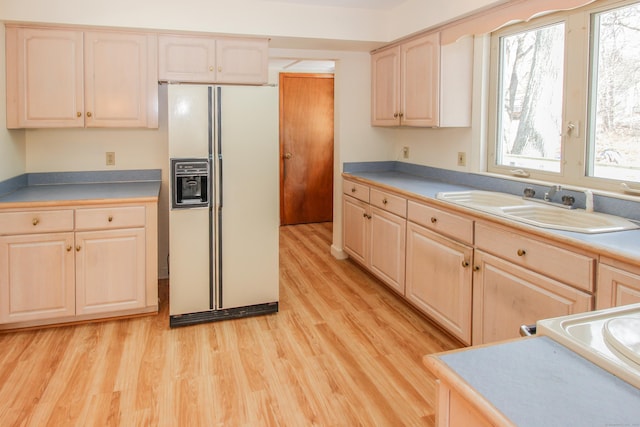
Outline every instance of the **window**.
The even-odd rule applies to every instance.
[[[640,3],[592,14],[592,59],[591,70],[592,74],[589,119],[590,125],[588,175],[597,177],[640,182]]]
[[[540,179],[596,188],[617,189],[620,181],[640,182],[640,2],[606,0],[569,12],[562,12],[505,28],[492,34],[490,126],[487,169],[491,172],[525,175]]]

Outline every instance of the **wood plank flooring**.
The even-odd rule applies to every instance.
[[[386,287],[349,261],[338,261],[330,255],[331,223],[281,227],[279,314],[172,329],[168,327],[168,281],[160,281],[161,307],[159,315],[97,323],[0,334],[0,426],[424,426],[434,425],[435,381],[421,364],[422,355],[460,347],[457,343],[409,307]]]

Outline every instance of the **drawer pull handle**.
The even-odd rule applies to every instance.
[[[39,218],[33,218],[32,222],[33,226],[37,226],[38,225],[40,221]]]
[[[463,260],[461,264],[463,268],[467,268],[470,265],[468,261],[465,260],[464,262]]]
[[[437,222],[437,218],[435,217],[431,217],[430,220],[432,224],[436,224]]]
[[[480,266],[476,265],[473,267],[473,270],[477,272],[478,271],[480,271]]]
[[[110,215],[108,217],[108,222],[112,222],[113,221],[113,217],[114,216]]]
[[[388,202],[386,198],[385,197],[382,201],[382,202],[385,206]]]
[[[352,187],[351,192],[354,193],[356,192],[356,188],[354,187]]]
[[[526,255],[526,251],[523,249],[518,249],[517,251],[517,255],[521,257],[525,255]]]
[[[81,249],[81,245],[77,245],[76,247],[76,251],[79,252]]]
[[[66,248],[66,251],[69,252],[72,250],[72,245],[68,245]]]

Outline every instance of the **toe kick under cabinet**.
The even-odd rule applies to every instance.
[[[120,204],[0,211],[0,330],[138,314],[157,311],[157,210],[155,202],[138,204]]]

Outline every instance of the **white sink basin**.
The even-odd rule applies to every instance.
[[[540,227],[584,233],[598,233],[636,229],[640,227],[625,218],[601,213],[587,212],[582,209],[569,209],[540,202],[505,193],[474,190],[468,191],[438,193],[436,198],[514,220]]]
[[[625,306],[549,319],[538,321],[536,333],[543,336],[547,336],[562,344],[596,364],[640,389],[640,365],[638,361],[640,357],[638,345],[638,331],[631,329],[635,335],[628,336],[629,325],[636,325],[640,320],[640,304],[633,304]]]

